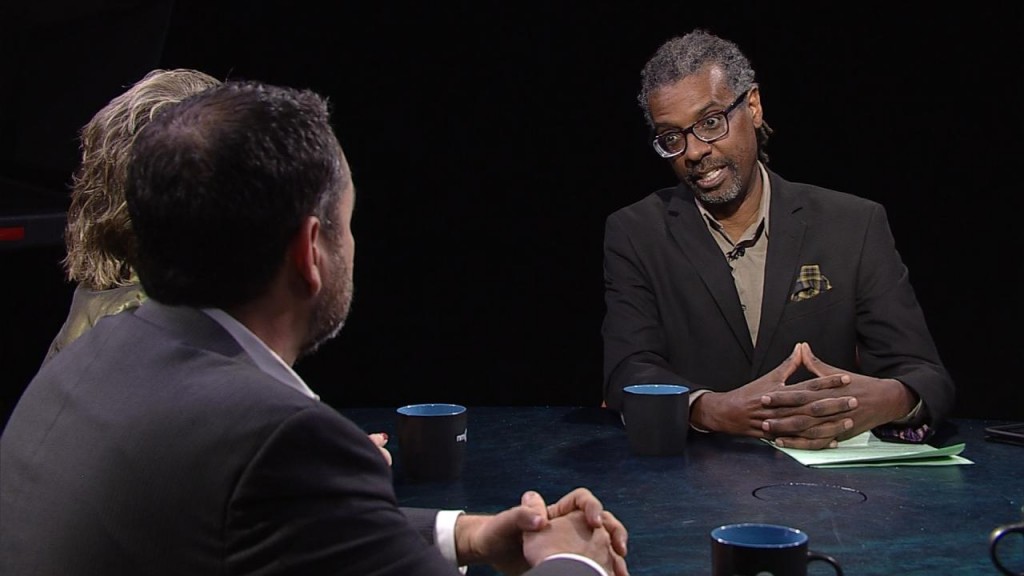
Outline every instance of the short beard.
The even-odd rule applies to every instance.
[[[731,174],[731,183],[728,187],[712,191],[706,191],[696,185],[694,179],[688,177],[687,182],[701,203],[705,205],[713,205],[717,206],[729,204],[742,199],[741,196],[743,189],[738,173],[738,169],[734,162],[729,160],[721,167]],[[704,171],[702,168],[697,171]]]
[[[299,358],[305,357],[314,353],[324,344],[338,335],[343,327],[351,306],[354,295],[354,286],[348,267],[339,255],[335,261],[335,269],[342,279],[338,284],[324,293],[320,301],[313,310],[310,322],[310,327],[307,339],[299,354]]]

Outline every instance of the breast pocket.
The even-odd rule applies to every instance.
[[[808,316],[828,316],[836,312],[833,308],[840,306],[844,300],[848,299],[834,290],[823,291],[798,299],[791,298],[784,308],[781,320],[784,323],[804,318]]]

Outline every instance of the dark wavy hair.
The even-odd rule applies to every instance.
[[[709,65],[715,65],[725,74],[726,82],[733,94],[737,96],[755,86],[755,73],[749,61],[736,44],[699,28],[680,37],[675,37],[662,44],[644,66],[641,75],[641,89],[637,98],[649,126],[654,128],[649,106],[649,99],[653,92],[699,72]],[[764,149],[773,130],[763,121],[757,132],[759,159],[764,163],[768,163],[768,156]]]
[[[245,81],[231,81],[188,98],[167,110],[141,131],[132,149],[126,193],[128,208],[138,239],[138,274],[148,297],[166,304],[226,308],[247,302],[263,294],[281,266],[289,244],[306,216],[320,217],[324,234],[333,239],[342,224],[331,220],[350,179],[340,146],[331,128],[327,101],[314,92]]]

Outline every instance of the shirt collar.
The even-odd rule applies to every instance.
[[[319,400],[319,396],[315,394],[295,371],[269,347],[246,327],[232,316],[220,309],[212,308],[201,308],[203,312],[223,327],[236,341],[250,357],[260,370],[286,385],[313,399]]]

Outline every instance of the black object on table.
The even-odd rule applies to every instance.
[[[998,525],[1020,521],[1024,483],[1024,451],[1018,446],[984,440],[984,427],[1000,423],[986,420],[954,420],[941,429],[931,444],[938,446],[966,442],[962,456],[976,462],[970,466],[810,469],[760,440],[699,433],[690,434],[686,455],[666,457],[633,457],[617,413],[597,407],[469,407],[467,461],[462,479],[447,483],[408,483],[401,478],[401,453],[393,446],[396,491],[401,505],[465,509],[471,512],[495,512],[517,504],[522,491],[534,488],[550,502],[580,485],[591,489],[626,525],[630,533],[628,563],[632,576],[711,574],[709,531],[724,523],[761,522],[789,525],[807,532],[811,548],[837,558],[847,575],[995,574],[988,552],[988,534]],[[392,408],[360,408],[341,411],[369,432],[395,432],[395,414]],[[469,574],[493,574],[488,567],[472,567]]]

